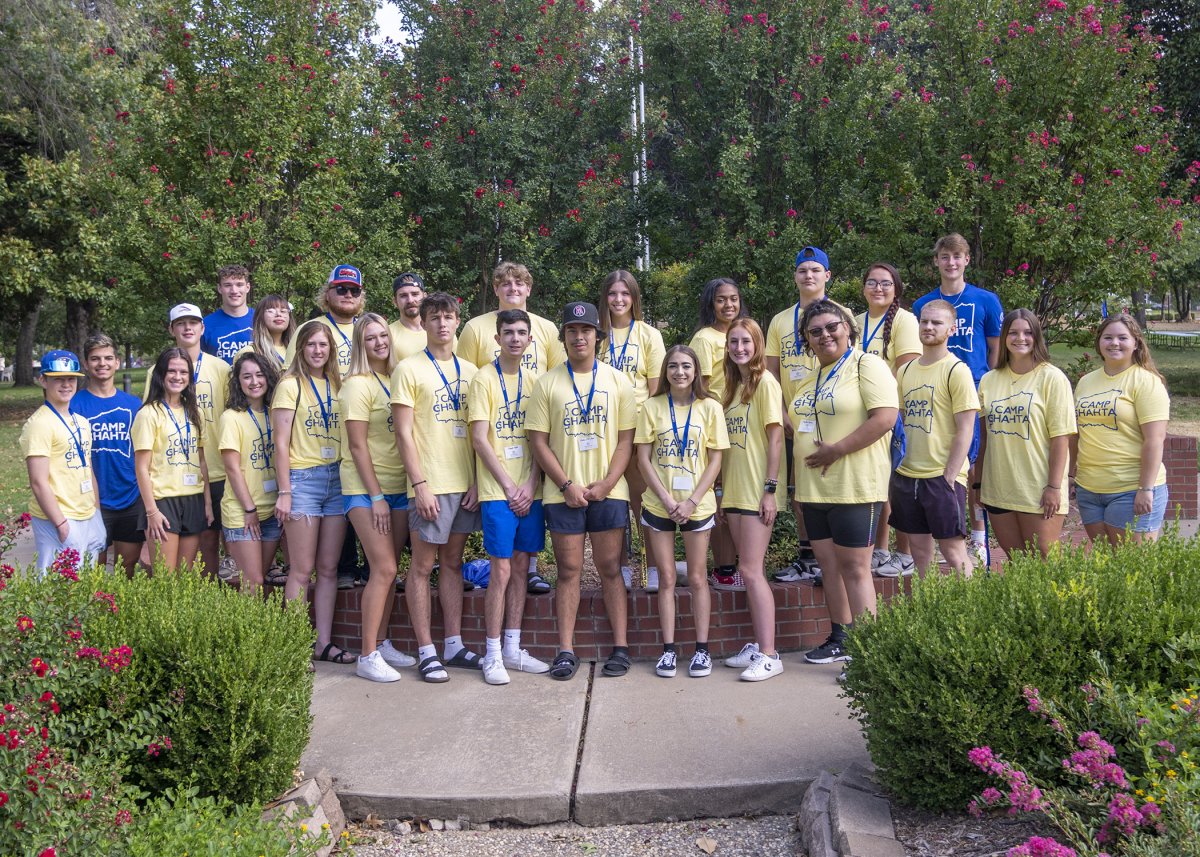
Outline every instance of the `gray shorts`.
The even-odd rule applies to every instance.
[[[415,494],[410,496],[408,508],[410,534],[428,544],[446,545],[451,533],[471,533],[481,530],[481,520],[479,510],[469,511],[461,506],[465,492],[436,495],[440,510],[435,521],[429,521],[422,517],[416,509]]]

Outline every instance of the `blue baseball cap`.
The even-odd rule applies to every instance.
[[[43,355],[40,364],[42,376],[50,377],[83,377],[79,358],[72,352],[65,350],[52,350]]]
[[[822,249],[812,246],[806,246],[799,251],[796,256],[794,267],[798,267],[802,262],[809,261],[815,261],[820,263],[826,271],[830,271],[830,264],[828,255]]]
[[[346,284],[362,287],[362,274],[356,267],[348,265],[339,265],[332,269],[326,285]]]

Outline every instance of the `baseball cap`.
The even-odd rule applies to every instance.
[[[395,292],[405,285],[415,285],[424,292],[425,284],[421,276],[413,272],[405,272],[394,279],[393,286],[393,291]]]
[[[820,263],[826,271],[830,271],[830,264],[828,255],[822,250],[814,246],[806,246],[799,251],[796,256],[794,267],[798,267],[802,262],[809,261],[815,261]]]
[[[40,363],[42,376],[51,377],[83,377],[79,358],[72,352],[65,350],[52,350],[43,355]]]
[[[203,315],[199,308],[195,305],[187,303],[182,303],[173,307],[169,313],[169,324],[172,324],[176,321],[182,318],[194,318],[203,320]]]
[[[362,276],[360,271],[355,267],[348,265],[339,265],[332,269],[326,285],[343,284],[362,286]]]
[[[598,311],[595,305],[587,302],[572,302],[564,307],[562,314],[561,329],[570,324],[587,324],[602,332]]]

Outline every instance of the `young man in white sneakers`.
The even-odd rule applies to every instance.
[[[495,338],[501,348],[496,360],[478,370],[468,390],[471,438],[476,454],[476,471],[484,545],[490,561],[490,574],[485,603],[486,652],[481,666],[485,682],[498,686],[509,683],[508,669],[541,674],[549,671],[549,666],[520,648],[521,623],[527,586],[525,574],[530,559],[544,548],[545,534],[541,494],[541,472],[531,453],[525,431],[525,417],[534,381],[522,368],[522,359],[530,341],[530,318],[524,310],[512,309],[497,313]]]

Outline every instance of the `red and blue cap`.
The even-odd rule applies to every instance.
[[[83,377],[80,361],[77,355],[67,350],[52,350],[44,354],[40,362],[41,375],[48,377]]]
[[[346,284],[362,287],[362,274],[356,267],[349,265],[338,265],[332,269],[326,285]]]

